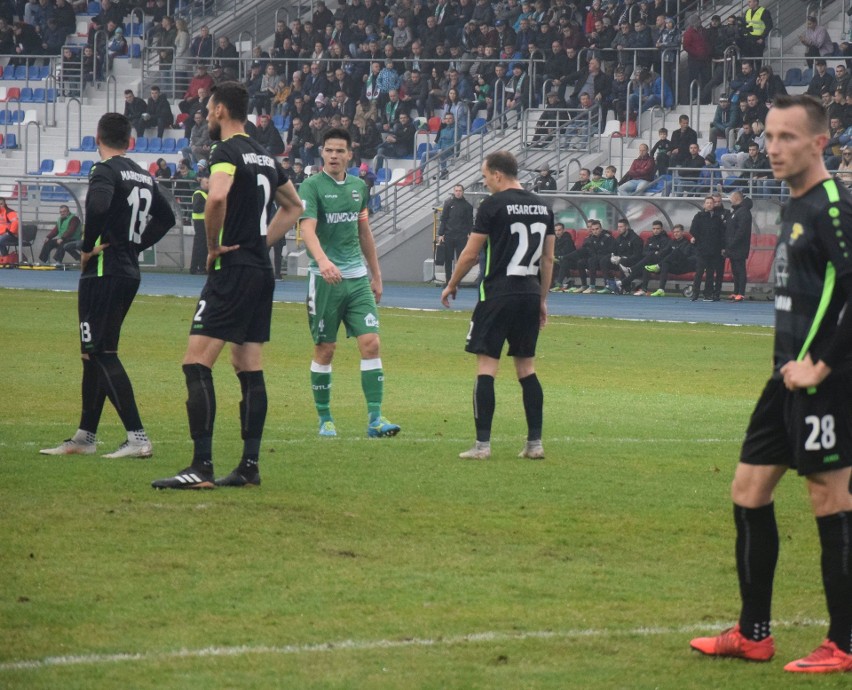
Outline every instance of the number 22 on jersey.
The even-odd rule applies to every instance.
[[[539,262],[543,249],[543,243],[547,225],[538,221],[528,226],[521,222],[515,222],[510,225],[510,232],[517,237],[518,245],[507,266],[507,275],[518,276],[539,275]]]

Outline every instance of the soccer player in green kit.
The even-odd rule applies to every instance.
[[[301,234],[310,256],[307,303],[310,329],[315,344],[311,370],[311,383],[319,420],[319,436],[334,438],[337,434],[330,408],[333,357],[340,323],[344,323],[347,335],[356,337],[361,357],[361,378],[368,409],[367,437],[377,438],[395,436],[401,429],[382,416],[382,407],[384,376],[380,354],[379,323],[377,306],[382,294],[382,277],[367,212],[368,190],[361,178],[346,173],[352,157],[351,137],[346,130],[332,128],[325,133],[322,144],[323,171],[302,182],[299,190],[304,206]]]

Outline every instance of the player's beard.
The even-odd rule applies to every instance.
[[[221,127],[218,122],[209,124],[208,132],[210,137],[212,141],[221,141]]]

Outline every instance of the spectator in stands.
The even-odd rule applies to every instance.
[[[195,162],[209,158],[212,143],[204,110],[199,109],[194,112],[193,116],[194,124],[189,139],[189,146],[182,150],[182,155],[190,160]]]
[[[157,128],[157,136],[162,138],[166,127],[170,127],[173,122],[173,116],[170,105],[166,97],[162,95],[159,86],[153,85],[151,89],[146,111],[137,122],[139,123],[134,125],[137,130],[138,136],[144,136],[146,130],[155,127]]]
[[[647,25],[645,19],[640,15],[633,23],[634,30],[629,36],[628,46],[635,52],[634,64],[639,68],[650,71],[654,63],[657,62],[658,56],[650,29]]]
[[[744,101],[747,94],[752,92],[756,89],[757,74],[751,61],[743,61],[740,68],[740,75],[736,78],[732,80],[731,85],[732,94],[736,95],[736,102]],[[735,100],[732,95],[732,102]]]
[[[506,111],[515,111],[520,119],[523,111],[529,103],[531,91],[531,83],[529,77],[526,73],[525,67],[522,63],[516,62],[512,69],[512,76],[505,85]]]
[[[215,63],[221,66],[224,73],[224,77],[228,80],[233,80],[237,78],[238,68],[238,54],[236,48],[227,36],[219,36],[217,40],[217,46],[212,56]]]
[[[558,131],[564,128],[568,121],[570,116],[566,105],[559,96],[558,92],[554,90],[548,93],[546,97],[546,106],[536,124],[533,138],[528,145],[534,147],[545,147],[556,135]]]
[[[114,59],[117,57],[126,55],[128,50],[128,45],[123,33],[122,27],[116,27],[111,39],[107,46],[107,69],[111,72]],[[64,37],[62,39],[64,43]]]
[[[611,97],[611,107],[614,112],[614,117],[620,121],[625,122],[628,105],[627,93],[629,82],[626,77],[625,69],[621,66],[615,67],[610,97]]]
[[[47,22],[47,26],[42,35],[42,53],[47,56],[56,56],[60,55],[67,36],[65,29],[59,26],[57,20],[52,16]],[[121,35],[121,39],[124,43],[124,52],[126,52],[126,42]],[[120,35],[117,29],[116,36]]]
[[[394,126],[392,132],[388,134],[384,141],[378,148],[374,166],[376,170],[385,166],[385,158],[408,158],[412,156],[416,129],[407,112],[401,112],[398,121]]]
[[[557,187],[556,179],[552,176],[549,164],[545,163],[540,166],[539,175],[534,179],[532,191],[537,193],[542,192],[551,192],[556,191]]]
[[[656,76],[652,73],[643,70],[636,73],[641,89],[636,89],[630,98],[630,112],[636,114],[636,120],[641,116],[642,112],[656,106],[662,106],[668,109],[672,107],[674,103],[673,95],[668,85],[661,76]]]
[[[594,102],[601,106],[604,116],[610,104],[612,89],[612,79],[602,70],[600,61],[596,58],[590,58],[586,66],[577,73],[571,77],[576,79],[575,86],[567,102],[570,108],[580,108],[580,94],[585,92],[591,95]]]
[[[842,89],[845,95],[849,90],[850,80],[851,76],[847,67],[842,64],[835,65],[835,72],[836,88]]]
[[[719,99],[719,103],[716,109],[713,119],[710,124],[709,133],[709,140],[712,146],[712,151],[715,152],[718,138],[721,137],[727,146],[727,136],[729,131],[738,125],[739,115],[739,109],[731,107],[730,101],[727,96],[723,95]]]
[[[9,23],[0,16],[0,55],[10,55],[15,53],[15,37],[13,29],[13,25]]]
[[[191,39],[186,21],[182,18],[177,18],[174,23],[176,32],[174,42],[173,64],[177,72],[176,77],[183,82],[191,73],[194,63],[190,53],[190,49]]]
[[[837,168],[838,171],[837,176],[841,182],[851,189],[852,187],[852,145],[847,144],[841,151],[841,161]]]
[[[191,180],[195,180],[197,176],[195,171],[192,167],[190,160],[186,158],[182,158],[178,163],[173,179],[173,180],[186,182]]]
[[[5,198],[0,196],[0,256],[7,256],[11,248],[17,253],[19,228],[19,222],[17,212],[9,208]]]
[[[714,152],[707,152],[704,156],[704,166],[701,168],[694,191],[695,195],[708,194],[713,194],[713,190],[721,183],[721,172]]]
[[[725,229],[723,257],[727,258],[730,262],[733,279],[733,292],[729,298],[734,301],[743,301],[747,282],[746,265],[750,250],[752,229],[752,200],[746,197],[739,191],[733,191],[730,197],[732,213],[727,220]]]
[[[456,129],[454,116],[450,113],[445,113],[440,127],[436,135],[435,143],[433,147],[422,155],[420,164],[421,169],[425,167],[426,163],[437,158],[439,162],[440,171],[439,175],[440,179],[447,179],[449,175],[448,168],[448,163],[449,159],[455,156],[458,144],[458,134]]]
[[[54,262],[61,264],[67,251],[76,261],[80,261],[79,247],[82,227],[79,218],[70,212],[68,205],[61,205],[59,209],[59,218],[54,226],[46,236],[39,255],[39,259],[42,264],[47,264],[50,252],[55,249]]]
[[[207,25],[202,25],[198,35],[191,41],[189,52],[190,57],[198,63],[205,63],[212,58],[213,50],[213,41]]]
[[[722,277],[722,271],[724,267],[724,258],[723,254],[725,227],[720,215],[714,212],[714,204],[712,196],[707,196],[704,200],[703,209],[694,216],[690,229],[690,234],[696,247],[696,267],[693,288],[692,301],[696,301],[700,295],[701,282],[706,273],[704,301],[708,302],[720,300]]]
[[[379,110],[380,118],[379,123],[382,127],[382,131],[386,133],[390,132],[399,121],[399,117],[402,112],[408,112],[408,106],[400,100],[398,89],[391,89],[388,93],[388,99],[383,108]]]
[[[203,63],[197,64],[195,74],[191,80],[182,100],[178,104],[180,112],[190,114],[194,109],[199,100],[199,89],[204,89],[208,94],[214,83],[212,76],[208,72],[207,65]]]
[[[134,126],[137,132],[137,136],[143,136],[144,133],[142,116],[147,112],[147,106],[143,100],[134,96],[133,90],[127,89],[124,92],[125,103],[124,114],[131,122]]]
[[[102,26],[106,26],[107,23],[111,21],[118,25],[123,25],[123,21],[125,12],[119,4],[111,1],[113,0],[101,0],[99,13],[97,16],[100,18]]]
[[[651,149],[650,154],[654,160],[658,175],[667,175],[670,165],[670,158],[671,142],[668,138],[668,131],[665,127],[658,130],[658,140]]]
[[[639,145],[639,155],[631,164],[627,172],[619,181],[617,193],[624,196],[636,195],[640,195],[651,185],[655,178],[656,172],[655,160],[651,157],[648,145],[644,143]]]
[[[770,164],[766,155],[761,152],[758,144],[754,141],[749,144],[747,157],[740,167],[744,170],[742,175],[730,184],[729,188],[748,188],[753,196],[762,196],[768,191],[766,184],[772,177]]]
[[[642,286],[633,292],[634,296],[643,296],[647,294],[647,281],[643,278],[646,274],[645,267],[650,266],[658,266],[662,260],[671,250],[671,239],[664,231],[662,221],[656,220],[652,222],[652,234],[644,243],[641,256],[631,264],[621,262],[619,267],[623,273],[622,290],[626,293],[632,292],[632,281],[643,277]]]
[[[759,0],[747,0],[748,8],[745,13],[746,34],[742,36],[739,43],[741,54],[745,57],[761,58],[766,48],[766,40],[774,25],[770,12],[767,8],[759,6]]]
[[[813,76],[808,85],[806,93],[820,99],[824,90],[828,90],[832,94],[837,86],[833,75],[827,71],[826,61],[818,58],[815,62],[815,70]]]
[[[657,39],[655,44],[660,53],[661,74],[670,88],[674,85],[676,76],[676,65],[679,57],[681,42],[681,37],[680,32],[675,25],[675,21],[673,17],[668,17],[664,19],[664,27]]]
[[[36,31],[34,27],[23,22],[16,22],[13,27],[14,39],[15,44],[14,53],[19,56],[31,56],[41,54],[41,38]],[[33,58],[14,57],[9,61],[9,65],[14,66],[34,64]]]
[[[700,86],[710,80],[710,70],[712,51],[712,47],[705,29],[701,25],[699,14],[692,14],[688,20],[688,25],[683,37],[683,47],[687,55],[688,79],[687,83],[691,85],[695,80]]]
[[[305,143],[313,143],[313,136],[308,126],[304,124],[300,116],[293,116],[287,138],[287,147],[286,151],[292,159],[298,158],[305,162]]]
[[[283,154],[285,149],[284,143],[278,130],[272,122],[269,114],[263,114],[258,118],[257,131],[254,138],[273,156],[279,156]]]
[[[679,158],[677,163],[673,163],[672,166],[675,170],[673,185],[673,196],[689,196],[698,193],[699,189],[699,182],[701,170],[706,164],[705,158],[700,155],[700,150],[697,143],[691,143],[689,146],[689,155],[687,159]]]
[[[809,57],[824,57],[834,54],[834,45],[825,27],[818,24],[816,16],[811,15],[807,17],[805,29],[799,36],[800,43],[805,46],[805,55]],[[806,60],[808,68],[813,68],[814,64],[814,60],[810,59]]]
[[[635,55],[631,49],[631,23],[626,20],[618,22],[618,31],[611,41],[611,47],[615,49],[617,63],[622,66],[628,76],[633,72],[634,68],[633,60]]]
[[[649,295],[653,297],[665,296],[665,290],[669,274],[679,275],[696,271],[696,257],[695,246],[685,233],[683,225],[677,224],[672,227],[672,239],[668,251],[663,253],[658,264],[650,264],[645,266],[642,278],[641,290],[647,293],[649,281],[653,278],[659,277],[659,288]]]
[[[604,171],[602,166],[596,166],[591,172],[591,179],[582,187],[581,191],[585,192],[596,193],[600,192],[604,183],[603,174]]]
[[[569,191],[574,192],[579,192],[584,191],[584,189],[591,179],[591,171],[587,168],[581,168],[578,173],[578,179],[574,182],[572,184]]]
[[[756,121],[765,122],[768,111],[766,104],[760,101],[756,93],[749,93],[746,97],[747,107],[743,115],[743,121],[752,123]]]
[[[452,113],[458,130],[458,136],[461,137],[467,134],[471,117],[469,109],[466,103],[460,99],[458,91],[454,88],[450,88],[447,93],[447,98],[444,108],[444,113]]]
[[[754,92],[758,101],[768,106],[779,95],[787,95],[787,90],[782,79],[773,72],[771,65],[765,64],[759,70]],[[758,117],[761,121],[765,121],[765,115],[762,117]]]
[[[158,48],[159,66],[161,71],[171,69],[173,65],[175,56],[175,43],[177,35],[177,28],[172,17],[167,15],[161,21],[160,29],[156,33],[155,39],[155,44]]]
[[[163,157],[156,159],[156,169],[153,176],[170,188],[171,186],[169,182],[172,178],[172,173],[167,161]]]
[[[261,78],[259,88],[254,94],[250,104],[249,113],[256,109],[258,115],[267,114],[271,114],[272,110],[272,101],[277,92],[278,84],[283,80],[276,72],[274,64],[270,62],[266,66],[265,72]]]
[[[690,148],[690,144],[697,144],[697,133],[689,125],[689,116],[683,114],[679,116],[679,129],[674,131],[671,138],[670,158],[672,166],[680,166],[682,162],[691,157],[693,157]]]
[[[376,85],[378,89],[378,106],[382,109],[389,98],[389,93],[392,89],[398,91],[402,81],[400,75],[397,71],[393,60],[385,60],[384,67],[380,69],[376,79]]]
[[[58,28],[63,31],[65,36],[76,33],[76,15],[74,9],[67,0],[55,0],[53,11],[53,18],[56,20]]]

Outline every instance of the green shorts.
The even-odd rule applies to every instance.
[[[326,342],[336,342],[341,321],[345,324],[347,337],[356,337],[370,333],[378,333],[379,323],[377,308],[368,277],[344,279],[339,283],[333,285],[328,283],[321,277],[310,273],[307,297],[306,301],[310,331],[315,344]]]

